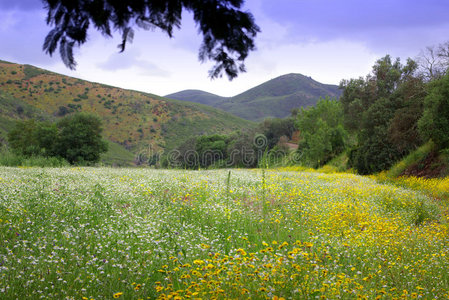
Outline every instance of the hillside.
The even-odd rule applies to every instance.
[[[188,101],[202,104],[212,106],[214,106],[223,101],[227,99],[226,97],[222,97],[214,94],[199,90],[186,90],[164,96],[171,99],[175,99],[184,101]]]
[[[329,85],[320,83],[306,76],[299,74],[287,74],[271,80],[233,97],[227,98],[201,91],[193,90],[182,91],[174,94],[166,95],[168,97],[180,100],[204,103],[231,113],[245,119],[255,121],[260,121],[268,117],[277,117],[281,118],[289,116],[292,108],[305,107],[315,105],[319,98],[327,96],[334,97],[339,97],[341,93],[336,85]]]
[[[134,154],[145,152],[145,154],[159,152],[172,148],[194,135],[217,133],[225,133],[254,126],[252,122],[247,121],[220,110],[199,104],[169,99],[150,94],[103,85],[57,74],[28,65],[21,65],[0,61],[0,140],[5,138],[8,131],[13,125],[15,120],[36,117],[40,119],[54,120],[72,112],[81,111],[94,113],[102,117],[105,138],[121,147],[110,147],[121,153],[119,161],[125,159],[129,160],[130,154],[123,155],[125,150]],[[115,155],[108,155],[109,162]]]

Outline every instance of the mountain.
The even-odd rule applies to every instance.
[[[269,117],[277,117],[281,118],[289,116],[293,108],[305,107],[315,105],[319,98],[327,96],[332,97],[339,97],[341,93],[336,85],[323,84],[316,81],[309,77],[299,74],[288,74],[273,79],[233,97],[227,98],[208,93],[201,91],[183,91],[166,96],[179,100],[205,103],[212,106],[226,111],[245,119],[255,121],[260,121]]]
[[[169,150],[193,136],[202,134],[223,133],[254,127],[255,123],[245,120],[223,111],[209,106],[190,102],[169,99],[146,93],[122,89],[102,84],[85,81],[51,72],[28,65],[23,65],[0,61],[0,141],[6,139],[7,132],[13,127],[16,120],[31,118],[37,118],[43,120],[55,120],[67,114],[79,111],[90,112],[98,115],[103,120],[104,135],[111,145],[111,152],[105,155],[105,161],[116,164],[129,164],[137,154],[148,156],[149,152],[153,153]]]
[[[187,101],[198,103],[211,106],[214,106],[223,101],[227,99],[226,97],[222,97],[214,94],[199,90],[186,90],[167,95],[165,97],[172,99]]]

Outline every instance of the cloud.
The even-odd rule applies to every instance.
[[[362,1],[356,0],[339,1],[331,0],[259,0],[261,10],[266,17],[274,20],[288,30],[287,38],[284,43],[298,43],[323,42],[342,39],[359,42],[380,53],[395,51],[399,54],[411,55],[419,49],[432,44],[442,42],[441,35],[434,35],[434,31],[445,31],[447,37],[449,32],[449,20],[446,13],[449,8],[449,2],[442,0],[415,1],[407,0],[366,0]]]
[[[119,71],[128,70],[133,68],[137,69],[140,75],[145,76],[151,76],[166,77],[170,76],[170,72],[164,70],[155,64],[142,59],[140,59],[140,54],[138,50],[133,49],[129,49],[122,53],[117,53],[110,55],[108,59],[105,61],[97,64],[97,67],[103,70],[108,71]]]

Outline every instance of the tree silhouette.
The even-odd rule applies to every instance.
[[[231,80],[237,76],[239,72],[245,72],[244,62],[250,51],[256,50],[254,40],[260,29],[255,23],[252,13],[240,10],[245,0],[43,0],[48,11],[47,24],[53,27],[46,37],[43,47],[44,51],[51,55],[59,48],[60,55],[65,65],[71,69],[75,69],[76,63],[73,53],[74,46],[80,46],[86,42],[88,29],[91,25],[105,36],[112,36],[112,31],[118,31],[122,37],[122,42],[118,45],[120,52],[124,51],[127,43],[133,40],[135,26],[147,30],[158,28],[172,37],[174,28],[180,28],[183,8],[192,13],[203,39],[199,52],[199,60],[203,62],[209,60],[217,62],[208,73],[211,78],[221,77],[224,72]]]

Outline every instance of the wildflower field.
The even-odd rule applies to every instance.
[[[2,168],[0,172],[0,299],[215,299],[355,299],[359,298],[378,299],[449,298],[449,221],[447,213],[447,199],[435,198],[430,194],[388,183],[382,184],[371,178],[348,174],[327,174],[286,170],[228,170],[200,171],[92,168]]]

